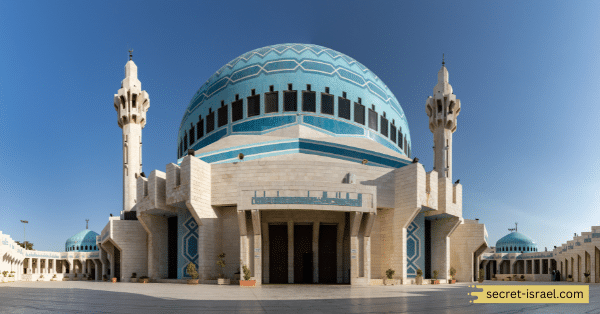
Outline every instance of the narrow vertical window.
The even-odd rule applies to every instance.
[[[403,149],[403,137],[402,130],[403,129],[399,128],[398,133],[398,145],[401,150]]]
[[[309,83],[307,86],[307,90],[303,91],[302,94],[302,111],[309,112],[316,112],[316,93],[313,91],[311,91],[311,86]]]
[[[388,137],[388,121],[385,117],[385,116],[381,116],[380,119],[380,123],[381,127],[380,128],[380,132],[383,136]],[[383,114],[385,115],[385,113]]]
[[[256,95],[255,90],[256,89],[252,89],[251,91],[251,95],[247,99],[247,107],[248,117],[256,116],[260,115],[260,94]]]
[[[378,123],[377,114],[373,109],[369,109],[369,117],[368,115],[369,121],[369,128],[370,128],[376,131],[378,130]]]
[[[278,112],[278,91],[274,91],[274,87],[272,84],[269,89],[270,91],[266,93],[265,94],[265,114],[267,113],[271,113]]]
[[[393,125],[390,125],[390,140],[395,143],[396,143],[397,134],[397,130],[395,125],[391,124]]]
[[[224,100],[220,108],[218,108],[218,127],[221,127],[227,124],[228,122],[228,106],[224,104]]]
[[[234,122],[243,119],[243,99],[239,99],[239,95],[236,94],[236,99],[232,104],[232,122]]]
[[[193,124],[191,122],[191,127],[189,131],[190,145],[191,146],[195,141],[195,129]]]
[[[188,147],[188,144],[187,131],[184,136],[184,151],[186,151]]]
[[[338,97],[338,116],[345,119],[350,120],[351,116],[350,115],[350,100],[346,98],[346,94],[344,91],[342,97]]]
[[[297,111],[297,92],[296,90],[292,90],[292,84],[288,84],[288,90],[287,90],[283,92],[284,100],[283,98],[284,104],[284,111]]]
[[[321,112],[322,114],[326,114],[333,115],[334,113],[334,96],[330,94],[329,93],[329,89],[327,86],[324,93],[321,93]]]
[[[212,112],[210,108],[209,109],[209,113],[206,118],[206,132],[207,134],[213,131],[215,127],[215,112]]]
[[[201,139],[203,137],[204,133],[204,121],[201,116],[199,116],[199,120],[196,126],[197,139]]]
[[[354,121],[363,125],[365,125],[365,106],[364,106],[360,103],[361,101],[359,97],[359,101],[357,104],[355,101],[354,106]]]

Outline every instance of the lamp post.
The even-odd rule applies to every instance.
[[[24,220],[19,220],[23,223],[24,229],[24,244],[25,250],[27,250],[26,239],[25,227],[26,225],[24,224],[28,224],[28,221]]]

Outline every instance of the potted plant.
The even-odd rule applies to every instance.
[[[439,271],[435,270],[433,272],[433,279],[431,280],[431,284],[440,284],[440,281],[438,279],[438,272]]]
[[[8,281],[10,282],[14,282],[15,280],[14,275],[14,271],[11,271],[8,277]]]
[[[449,271],[450,277],[449,284],[453,284],[456,283],[456,279],[455,281],[454,277],[456,273],[456,269],[452,267],[451,267]]]
[[[3,276],[3,280],[1,281],[5,282],[8,282],[8,273],[10,272],[6,271],[4,271],[2,272]]]
[[[391,269],[386,270],[386,277],[384,280],[384,285],[394,285],[395,283],[393,279],[394,273],[395,275],[395,270]]]
[[[497,278],[495,274],[492,276],[492,281],[497,281]]]
[[[195,264],[190,262],[187,266],[187,273],[193,278],[187,280],[187,284],[197,285],[199,281],[198,277],[199,277]]]
[[[149,277],[147,276],[140,276],[139,278],[139,282],[142,283],[149,283]]]
[[[55,273],[51,279],[51,281],[56,281],[57,280],[57,276]]]
[[[420,285],[422,285],[422,278],[423,280],[422,276],[423,274],[421,269],[417,269],[417,274],[415,280],[415,284]]]
[[[136,273],[132,273],[131,278],[130,276],[130,280],[133,284],[134,283],[138,282],[137,278],[137,274]]]
[[[485,278],[485,276],[484,269],[482,268],[480,269],[479,270],[479,274],[478,281],[479,283],[483,283]]]
[[[591,272],[589,271],[585,272],[584,271],[584,275],[586,278],[586,283],[590,283],[590,278]]]
[[[515,273],[512,278],[513,281],[517,281],[517,276]]]
[[[568,275],[567,280],[569,282],[573,282],[573,280],[572,275]]]
[[[218,264],[221,268],[221,271],[219,275],[218,282],[219,285],[226,285],[230,284],[230,280],[225,278],[223,272],[224,268],[226,265],[224,258],[226,257],[225,253],[222,253],[218,255],[219,260],[217,262],[217,266]]]
[[[520,276],[520,281],[525,281],[525,276],[523,275]]]
[[[244,277],[243,275],[244,280],[240,280],[240,286],[250,287],[254,287],[256,284],[256,280],[250,280],[251,278],[251,272],[247,266],[243,264],[242,269],[243,267]]]
[[[118,279],[117,277],[112,277],[111,279],[112,283],[117,283]]]
[[[73,280],[76,281],[78,280],[78,276],[77,273],[74,273]]]
[[[44,276],[42,273],[38,279],[38,281],[44,281]]]

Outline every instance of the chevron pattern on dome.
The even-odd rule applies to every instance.
[[[392,108],[401,119],[405,119],[404,113],[396,99],[388,88],[373,72],[357,61],[339,52],[321,46],[306,44],[282,44],[256,49],[239,56],[222,67],[206,81],[193,97],[184,114],[180,128],[191,113],[214,95],[228,86],[256,77],[262,74],[266,75],[287,72],[301,71],[306,73],[321,74],[331,76],[336,76],[357,86],[367,90]],[[237,66],[241,61],[248,62],[255,57],[263,59],[272,53],[282,57],[286,51],[293,51],[300,59],[286,58],[266,61],[261,63],[253,63]],[[346,65],[334,64],[320,57],[325,54],[334,60],[343,59]],[[357,73],[349,68],[355,64],[363,73]],[[309,51],[316,55],[317,59],[309,59],[314,56],[305,53]],[[228,69],[232,73],[225,73]],[[373,79],[366,78],[371,75]]]

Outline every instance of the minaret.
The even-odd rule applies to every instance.
[[[460,111],[460,102],[453,93],[452,87],[449,83],[449,74],[443,58],[442,66],[438,73],[438,81],[433,91],[433,97],[429,96],[426,103],[426,111],[429,118],[429,127],[434,136],[434,168],[438,173],[439,178],[448,178],[452,181],[452,135],[456,130],[456,118]]]
[[[114,96],[114,106],[118,114],[118,125],[122,129],[123,151],[123,211],[129,211],[135,205],[136,189],[136,180],[142,170],[142,156],[141,152],[142,146],[142,130],[146,123],[146,113],[150,105],[149,97],[146,91],[142,91],[140,82],[137,77],[137,67],[132,60],[132,50],[130,50],[129,60],[125,66],[125,77],[121,84],[121,88]]]

